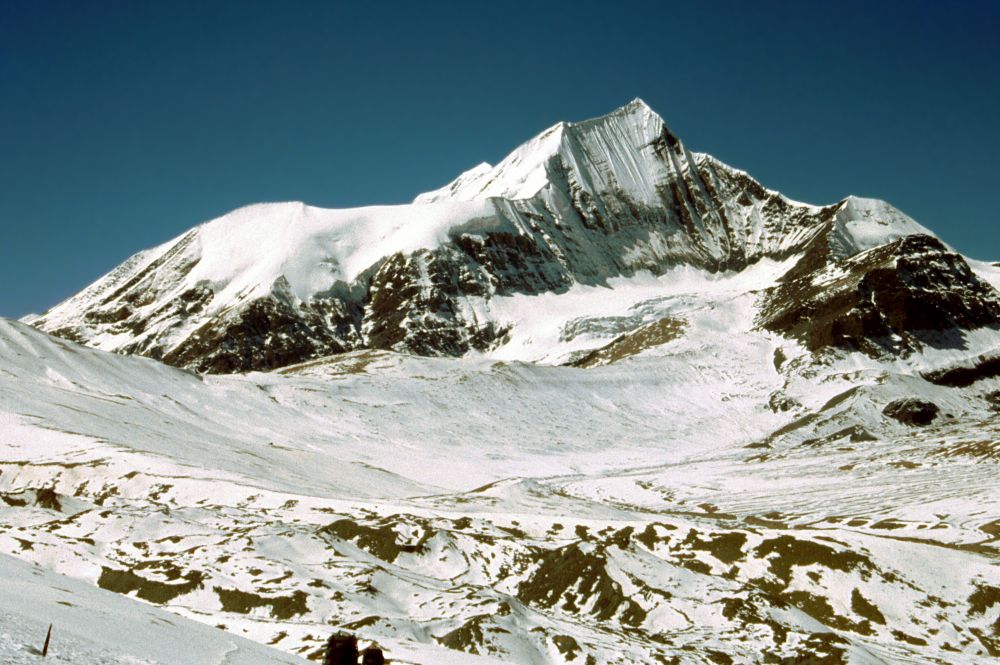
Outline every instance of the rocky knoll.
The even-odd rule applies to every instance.
[[[1000,328],[1000,299],[993,288],[975,275],[961,256],[949,250],[938,239],[925,235],[913,235],[843,260],[831,260],[824,251],[813,247],[777,286],[768,291],[762,302],[759,323],[764,328],[799,339],[812,351],[830,348],[860,351],[872,356],[907,353],[925,346],[942,348],[962,345],[962,331],[986,327]]]

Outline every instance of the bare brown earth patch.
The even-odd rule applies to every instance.
[[[130,570],[120,570],[104,567],[97,583],[100,588],[123,594],[135,592],[137,597],[152,603],[165,604],[180,596],[202,587],[204,575],[198,571],[189,571],[182,575],[180,570],[165,562],[153,562],[145,565],[141,564]],[[148,568],[165,577],[169,581],[161,581],[138,575],[134,571],[143,568]]]
[[[517,587],[517,597],[524,602],[545,608],[550,608],[558,605],[567,612],[578,613],[590,606],[589,613],[603,621],[619,615],[619,620],[626,625],[638,626],[646,619],[646,611],[623,593],[620,585],[609,576],[606,570],[606,560],[603,553],[587,553],[577,543],[562,548],[538,551],[533,557],[537,566],[531,576]]]
[[[824,567],[845,572],[860,571],[865,575],[875,568],[868,559],[851,551],[838,551],[826,545],[812,541],[796,539],[789,535],[763,541],[755,550],[755,555],[762,557],[776,556],[769,558],[769,570],[787,584],[791,581],[792,567],[818,564]]]
[[[378,558],[390,563],[396,560],[401,552],[416,553],[422,550],[423,545],[431,536],[430,531],[425,531],[422,537],[415,543],[398,543],[398,535],[389,522],[375,528],[344,518],[324,527],[320,532],[329,534],[341,539],[354,542],[359,547],[367,551]]]
[[[620,336],[605,346],[590,352],[569,364],[578,367],[587,368],[614,363],[638,354],[648,349],[665,344],[682,336],[687,326],[687,322],[683,319],[671,317],[664,317],[652,323],[643,326],[633,331]]]
[[[868,620],[883,625],[887,624],[885,618],[876,605],[872,603],[861,594],[860,590],[855,588],[852,592],[851,605],[852,611]]]
[[[301,591],[296,591],[290,595],[278,596],[265,596],[245,591],[213,587],[222,605],[223,611],[243,614],[247,614],[257,608],[269,606],[271,615],[278,620],[286,620],[298,615],[308,613],[307,594]]]
[[[493,616],[488,614],[481,614],[468,619],[459,627],[441,636],[433,638],[440,644],[448,648],[477,655],[488,653],[487,634],[492,633],[507,633],[507,629],[492,624]]]

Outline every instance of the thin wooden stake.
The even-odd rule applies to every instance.
[[[42,652],[43,657],[47,656],[48,649],[49,647],[52,630],[52,624],[50,624],[47,633]]]

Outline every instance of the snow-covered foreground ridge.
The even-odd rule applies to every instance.
[[[658,275],[682,265],[715,272],[738,271],[764,258],[781,260],[821,241],[838,259],[926,229],[882,201],[851,198],[823,207],[795,203],[709,156],[690,152],[649,107],[639,99],[603,117],[579,123],[559,123],[515,150],[497,166],[479,165],[440,190],[419,196],[413,205],[327,210],[292,202],[249,206],[202,225],[161,246],[137,254],[90,287],[30,322],[44,330],[106,350],[141,354],[200,371],[225,372],[275,368],[346,350],[372,348],[432,355],[457,355],[502,347],[520,324],[493,308],[496,297],[565,292],[577,285],[604,286],[612,279],[646,273]]]
[[[382,645],[397,663],[512,663],[759,662],[763,659],[825,658],[827,662],[985,662],[997,650],[998,487],[1000,380],[986,372],[969,383],[949,379],[998,349],[994,330],[968,331],[964,346],[929,348],[893,359],[835,352],[821,361],[797,342],[754,327],[760,288],[788,269],[777,261],[731,277],[677,270],[661,278],[615,283],[616,302],[600,287],[578,287],[563,295],[565,310],[540,319],[521,313],[533,340],[545,348],[587,340],[601,351],[584,368],[508,362],[485,358],[423,358],[382,351],[358,351],[268,373],[203,377],[144,358],[118,356],[52,337],[17,322],[0,322],[0,391],[4,453],[0,471],[0,551],[296,654],[316,658],[334,625]],[[901,398],[935,403],[941,413],[926,427],[913,427],[882,413]],[[561,343],[552,328],[577,334]]]
[[[188,665],[222,665],[230,662],[245,665],[303,665],[302,659],[147,605],[143,605],[122,596],[0,554],[0,661],[7,665],[35,665],[40,662],[79,665],[151,665],[155,663],[174,663]],[[54,630],[46,659],[40,656],[49,624]]]
[[[29,323],[0,320],[0,577],[18,581],[0,588],[0,660],[32,663],[47,623],[57,623],[55,662],[238,663],[316,660],[330,631],[341,628],[382,646],[394,663],[630,664],[635,663],[986,663],[1000,655],[1000,295],[1000,267],[966,260],[902,213],[882,202],[852,198],[822,208],[790,201],[708,156],[692,153],[638,100],[600,119],[557,125],[519,148],[497,166],[481,165],[410,205],[335,211],[288,203],[243,208],[135,257],[78,295]],[[129,639],[107,634],[119,620]]]

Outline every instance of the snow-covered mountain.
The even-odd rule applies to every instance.
[[[162,651],[164,641],[192,634],[185,650],[211,662],[265,662],[270,652],[229,636],[235,634],[282,651],[272,662],[318,659],[328,633],[341,628],[382,646],[394,663],[625,665],[633,663],[986,663],[1000,655],[1000,485],[1000,266],[966,259],[885,202],[850,197],[827,207],[793,202],[707,155],[693,153],[638,99],[601,119],[555,125],[494,166],[483,164],[405,206],[325,211],[293,202],[245,207],[134,257],[85,290],[29,323],[0,320],[0,552],[33,563],[36,569],[0,557],[0,576],[24,578],[16,592],[51,601],[79,659],[151,663],[202,662]],[[49,613],[22,609],[0,591],[0,657],[28,663]],[[96,586],[223,630],[171,622],[147,607],[132,617]],[[117,616],[139,635],[145,620],[158,625],[147,647],[101,634]]]
[[[793,202],[707,155],[691,153],[648,106],[637,100],[606,116],[579,123],[560,123],[519,147],[497,166],[479,165],[440,190],[419,196],[412,205],[325,211],[298,203],[251,205],[200,226],[172,241],[136,255],[91,286],[31,322],[42,330],[110,351],[142,354],[197,371],[226,372],[276,368],[333,353],[363,348],[393,350],[428,355],[457,355],[502,347],[520,324],[492,307],[495,297],[565,292],[575,285],[606,285],[608,280],[647,272],[656,276],[681,265],[717,272],[741,270],[764,258],[782,260],[820,242],[838,259],[926,229],[883,202],[851,198],[823,208]]]

